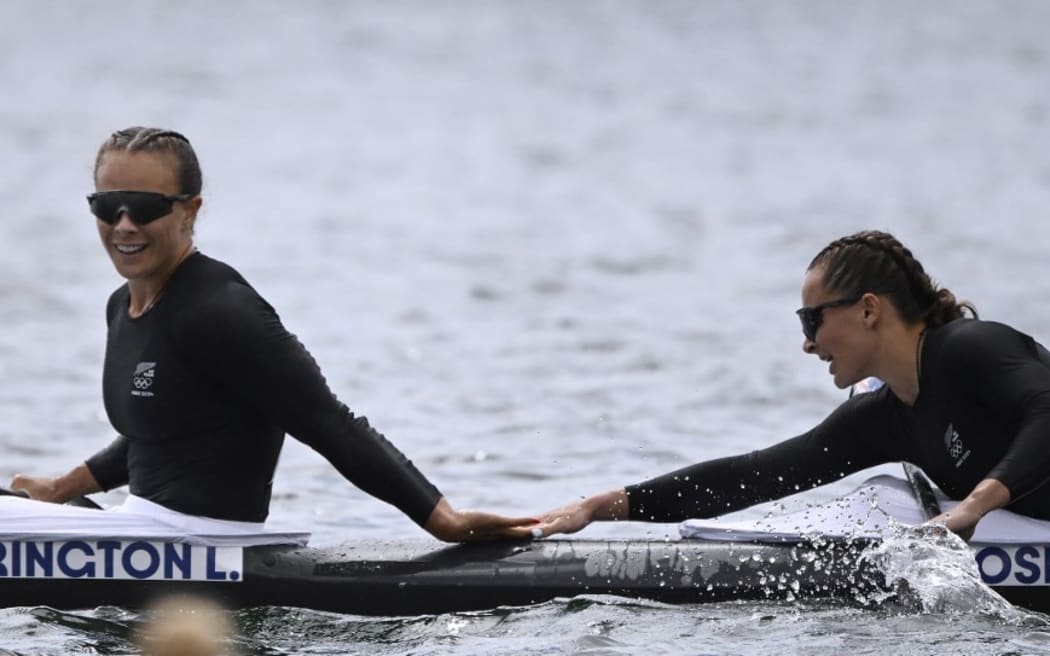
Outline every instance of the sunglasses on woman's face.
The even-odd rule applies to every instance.
[[[145,191],[121,191],[94,192],[86,197],[92,214],[108,225],[114,225],[119,222],[122,213],[126,213],[137,226],[146,224],[170,214],[175,202],[193,199],[193,194],[169,195]]]
[[[800,308],[796,312],[800,319],[804,336],[810,341],[815,341],[815,337],[823,322],[823,314],[826,309],[842,306],[846,306],[854,304],[863,298],[863,294],[828,301],[814,306]]]

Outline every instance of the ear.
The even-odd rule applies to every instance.
[[[184,227],[191,235],[194,231],[194,227],[198,212],[202,204],[202,199],[199,195],[187,201],[187,206],[186,215],[184,219]]]
[[[863,315],[865,324],[872,328],[878,320],[881,313],[881,299],[876,295],[872,293],[867,293],[862,298]]]

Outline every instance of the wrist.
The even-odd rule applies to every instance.
[[[428,532],[436,538],[445,541],[452,542],[457,541],[462,531],[460,515],[451,506],[447,499],[441,497],[422,528]]]
[[[584,500],[583,505],[588,512],[591,520],[624,520],[628,519],[629,510],[628,497],[624,489],[619,489],[590,497]]]
[[[53,500],[62,503],[69,501],[77,497],[94,492],[101,491],[101,487],[85,464],[81,464],[66,474],[51,480],[51,492],[53,496]]]

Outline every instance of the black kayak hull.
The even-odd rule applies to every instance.
[[[0,606],[47,606],[63,609],[92,608],[105,605],[139,609],[162,595],[181,593],[207,595],[229,607],[286,606],[354,614],[386,616],[432,614],[527,605],[581,595],[607,595],[677,604],[743,600],[826,599],[867,606],[888,596],[882,573],[861,557],[866,541],[824,541],[820,543],[738,543],[694,540],[678,541],[551,540],[528,542],[500,542],[445,546],[436,543],[366,542],[327,548],[295,547],[252,547],[244,549],[243,574],[236,582],[37,579],[0,578]],[[1003,587],[996,589],[1012,602],[1044,613],[1050,609],[1045,588]]]
[[[862,546],[857,543],[829,543],[824,545],[736,543],[693,541],[651,541],[548,540],[531,542],[493,542],[445,547],[434,543],[370,542],[322,549],[307,547],[253,547],[244,549],[243,577],[236,582],[22,579],[0,579],[0,606],[45,606],[70,609],[111,605],[136,609],[160,595],[177,592],[207,594],[231,607],[288,606],[367,615],[416,615],[525,605],[584,594],[613,595],[672,603],[693,603],[745,599],[812,598],[821,597],[855,599],[883,587],[881,575],[857,559]]]

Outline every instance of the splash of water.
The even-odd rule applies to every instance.
[[[934,525],[911,526],[894,523],[883,539],[864,550],[860,558],[873,564],[884,575],[889,591],[873,602],[894,602],[923,613],[940,614],[969,614],[974,613],[996,617],[1007,623],[1028,626],[1048,624],[1047,618],[1013,606],[982,581],[973,553],[968,544],[958,536],[940,526]]]

